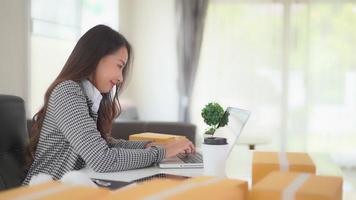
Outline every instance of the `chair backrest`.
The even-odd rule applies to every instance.
[[[19,97],[7,95],[0,95],[0,190],[8,189],[14,187],[21,185],[22,182],[25,175],[24,166],[24,148],[28,141],[28,136],[26,124],[26,119],[24,101]]]

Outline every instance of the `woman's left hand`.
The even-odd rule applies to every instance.
[[[172,141],[165,143],[157,143],[153,142],[146,144],[145,148],[148,148],[152,146],[160,146],[166,149],[166,146],[170,144],[168,143],[172,143],[170,142]],[[190,145],[189,143],[189,148],[185,149],[184,152],[182,152],[180,153],[191,154],[196,152],[194,144],[190,141],[189,140]]]

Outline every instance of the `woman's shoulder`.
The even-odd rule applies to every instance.
[[[63,95],[74,92],[78,94],[79,95],[84,95],[81,87],[79,82],[71,80],[66,80],[57,84],[54,88],[52,92],[52,95],[56,95],[60,94]]]

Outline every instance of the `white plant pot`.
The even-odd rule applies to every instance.
[[[204,164],[204,175],[211,176],[225,177],[225,166],[229,151],[229,146],[227,142],[226,143],[226,138],[216,137],[208,137],[204,139],[204,143],[202,144],[202,148]]]

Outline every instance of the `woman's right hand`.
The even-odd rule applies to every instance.
[[[166,151],[166,158],[173,157],[180,153],[184,153],[188,154],[195,153],[195,147],[191,141],[185,138],[180,138],[173,141],[167,143],[163,145]]]

